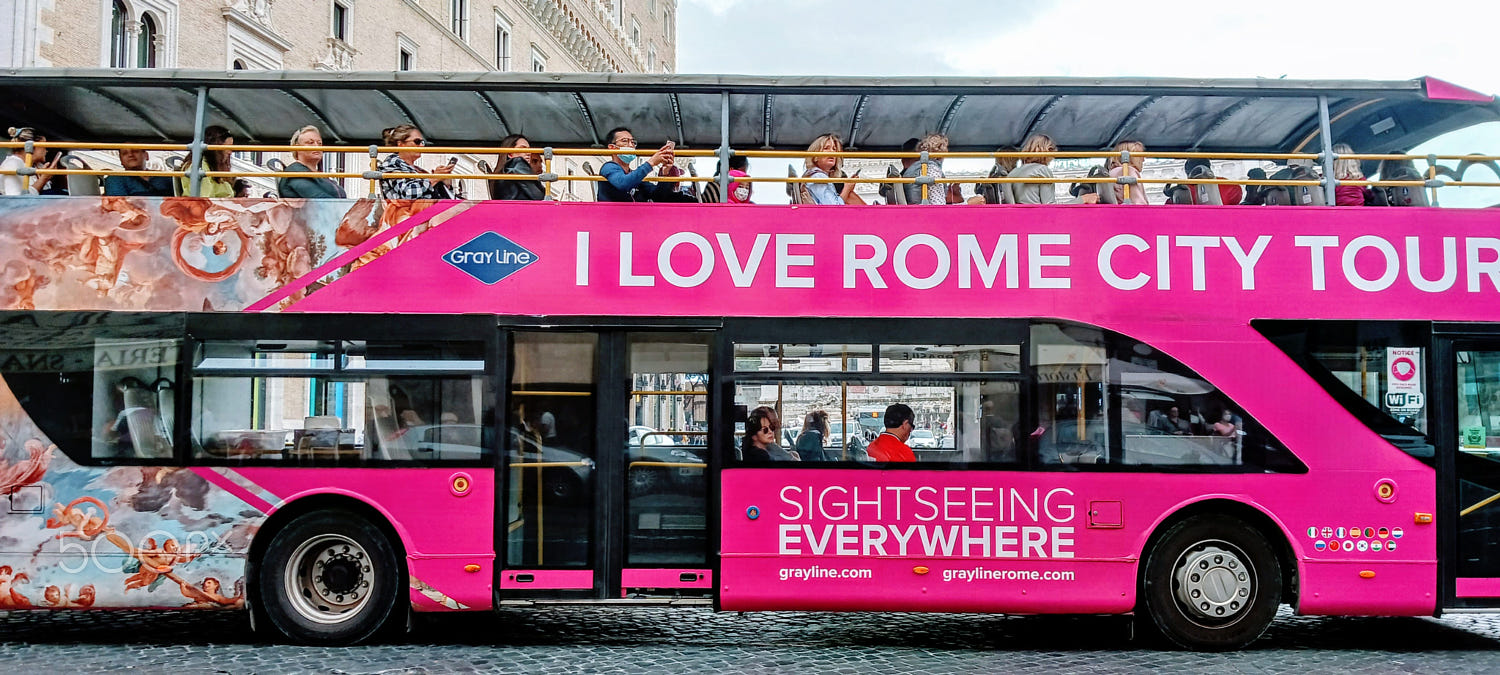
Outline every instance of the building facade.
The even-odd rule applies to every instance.
[[[675,71],[677,0],[13,0],[0,9],[0,67],[165,68],[244,70],[585,72],[622,73]],[[591,184],[555,183],[554,200],[591,201]],[[251,173],[266,171],[271,154],[237,153],[236,168]],[[482,180],[459,181],[460,196],[474,198],[488,196]],[[554,171],[563,175],[586,173],[581,159],[558,159]],[[353,161],[329,154],[324,170],[358,170]],[[461,173],[479,173],[478,161],[492,157],[467,156],[455,168]],[[82,153],[91,165],[115,165],[113,153]],[[259,196],[273,189],[274,180],[252,178],[252,195]],[[344,185],[351,196],[365,193],[367,182],[348,178]],[[267,144],[286,144],[286,138],[242,139]],[[0,126],[44,124],[34,120],[16,120]],[[380,133],[371,129],[370,141]]]

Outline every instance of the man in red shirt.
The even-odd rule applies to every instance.
[[[914,428],[914,413],[909,406],[900,403],[888,406],[883,417],[885,429],[865,450],[872,460],[880,462],[916,462],[913,452],[906,442]]]

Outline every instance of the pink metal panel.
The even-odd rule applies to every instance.
[[[594,571],[590,570],[541,570],[506,569],[501,576],[501,590],[525,590],[529,589],[562,590],[588,590],[593,588]]]
[[[1435,564],[1423,563],[1377,562],[1367,560],[1355,562],[1305,561],[1302,567],[1302,588],[1298,608],[1299,613],[1314,615],[1416,616],[1433,614],[1436,607],[1437,568]],[[1361,572],[1374,572],[1373,578],[1362,578]]]
[[[1434,100],[1446,100],[1485,103],[1493,102],[1494,97],[1472,90],[1432,77],[1423,77],[1428,98]]]
[[[622,570],[622,587],[627,588],[713,588],[712,570],[704,569],[658,569],[628,568]],[[684,575],[691,575],[695,578],[691,581],[683,581]]]
[[[1456,578],[1456,597],[1465,598],[1500,598],[1500,578]]]

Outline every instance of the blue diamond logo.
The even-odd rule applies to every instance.
[[[494,232],[486,232],[441,256],[443,260],[485,284],[491,285],[536,262],[539,257],[527,249]]]

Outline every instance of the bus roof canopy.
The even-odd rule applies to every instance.
[[[815,136],[832,130],[849,140],[849,149],[889,150],[929,130],[948,134],[952,150],[990,151],[1003,144],[1018,144],[1030,133],[1047,133],[1065,150],[1095,150],[1125,139],[1141,140],[1149,149],[1264,152],[1318,151],[1318,96],[1327,96],[1334,139],[1363,152],[1402,152],[1444,132],[1500,118],[1494,98],[1431,78],[1398,81],[1112,78],[887,78],[457,72],[196,71],[161,69],[25,69],[0,72],[0,113],[10,126],[35,125],[62,139],[108,142],[185,142],[193,138],[197,90],[207,88],[207,123],[227,126],[240,141],[282,145],[294,130],[309,123],[321,127],[329,144],[368,144],[385,128],[408,121],[419,126],[430,141],[446,145],[491,145],[508,133],[524,133],[535,145],[594,146],[611,127],[626,124],[645,145],[671,139],[686,147],[711,148],[720,145],[723,97],[728,96],[729,143],[736,148],[804,149]]]

